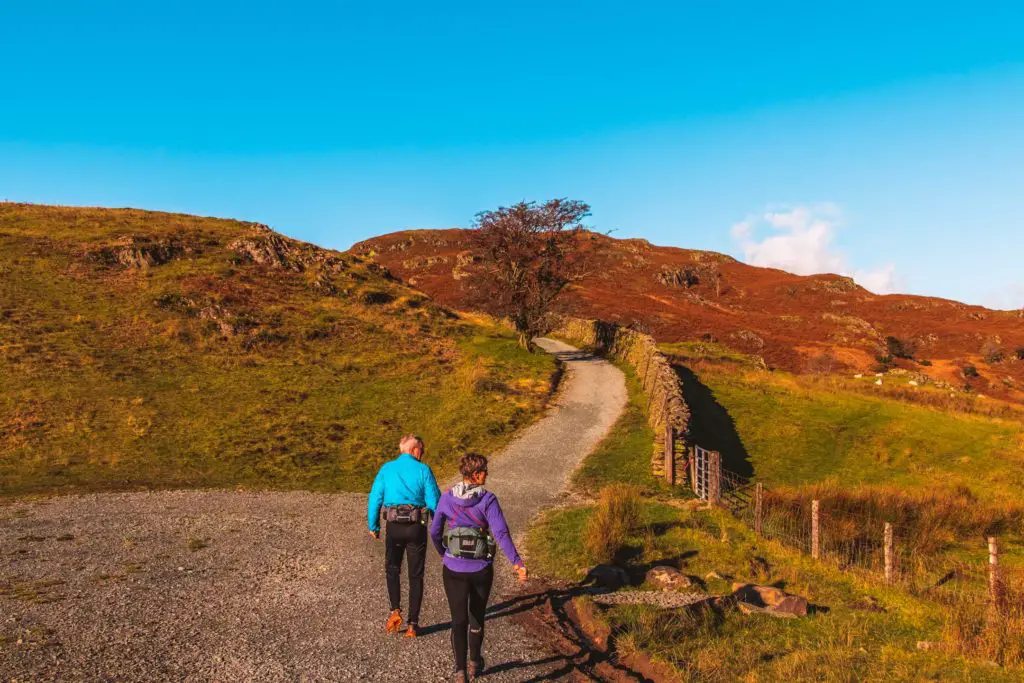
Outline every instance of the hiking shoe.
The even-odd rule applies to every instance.
[[[466,672],[463,670],[459,670],[454,672],[451,679],[452,683],[467,683]]]
[[[409,638],[416,638],[418,635],[418,625],[413,623],[409,623],[405,632],[404,637]]]
[[[472,681],[483,674],[485,668],[485,664],[482,657],[475,661],[470,661],[468,665],[468,672],[469,680]]]
[[[390,634],[392,633],[396,633],[400,630],[402,622],[401,610],[393,610],[389,616],[386,625],[386,633]]]

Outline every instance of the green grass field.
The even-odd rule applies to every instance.
[[[691,426],[696,443],[721,450],[727,467],[742,468],[744,461],[757,478],[772,486],[796,486],[826,481],[845,486],[861,485],[895,487],[905,490],[950,491],[962,488],[989,502],[1017,502],[1024,483],[1024,421],[941,409],[883,395],[873,396],[826,379],[764,372],[736,360],[691,363],[682,371],[693,416]]]
[[[251,223],[131,210],[77,209],[0,203],[0,493],[9,494],[61,491],[185,487],[305,488],[319,490],[364,490],[381,462],[394,454],[399,435],[413,430],[427,439],[428,460],[440,474],[449,475],[465,450],[492,451],[538,414],[549,393],[554,364],[550,356],[524,354],[505,331],[472,319],[460,319],[392,281],[374,265],[352,256],[294,244],[284,265],[254,263],[230,247],[235,239],[263,234]],[[111,256],[126,244],[166,250],[172,258],[152,265],[124,265]]]

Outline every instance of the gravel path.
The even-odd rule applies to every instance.
[[[360,680],[407,682],[447,680],[451,667],[447,612],[436,555],[428,560],[422,637],[412,641],[382,635],[387,608],[383,578],[383,546],[365,535],[365,496],[354,494],[181,492],[86,495],[0,502],[0,681],[53,680],[209,681]],[[542,347],[565,358],[568,372],[554,406],[492,462],[488,486],[498,494],[513,530],[521,532],[534,514],[557,499],[570,473],[613,423],[627,401],[622,374],[607,362],[583,356],[560,342],[541,340]],[[508,562],[501,558],[484,651],[490,668],[486,681],[550,680],[563,673],[564,659],[551,654],[508,616],[517,610],[517,602],[501,596],[513,584]]]

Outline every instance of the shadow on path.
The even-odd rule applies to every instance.
[[[537,635],[546,630],[548,645],[553,638],[562,641],[554,654],[532,660],[518,659],[497,663],[487,668],[485,675],[502,673],[551,665],[556,667],[539,676],[523,679],[529,683],[570,677],[575,673],[584,673],[588,680],[607,680],[607,673],[613,673],[612,679],[616,681],[635,681],[639,683],[651,683],[650,679],[619,662],[612,648],[606,651],[593,647],[586,635],[579,627],[571,612],[571,601],[577,597],[593,593],[594,589],[581,585],[553,588],[530,593],[515,594],[502,601],[489,606],[486,619],[488,623],[496,619],[520,616],[531,620],[533,627],[529,629]],[[451,630],[451,622],[433,624],[420,630],[421,637]]]
[[[691,411],[689,430],[693,442],[708,450],[718,451],[721,455],[723,468],[746,478],[753,478],[754,471],[747,451],[736,429],[735,423],[725,407],[718,402],[712,390],[701,382],[697,375],[687,367],[677,364],[672,365],[682,382],[685,400]]]

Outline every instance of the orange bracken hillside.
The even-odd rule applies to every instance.
[[[897,337],[916,360],[894,358],[895,365],[951,386],[1024,402],[1024,361],[1017,356],[1024,343],[1024,311],[996,311],[942,299],[908,295],[875,295],[854,283],[852,279],[836,275],[797,276],[784,271],[750,266],[720,253],[655,246],[642,239],[621,240],[590,233],[586,238],[598,251],[598,266],[591,278],[572,290],[563,305],[566,312],[637,326],[652,333],[661,342],[714,340],[740,351],[761,356],[769,366],[797,372],[820,371],[869,372],[878,364],[877,357],[888,355],[887,337]],[[470,254],[467,229],[401,231],[354,244],[352,252],[372,257],[410,285],[423,291],[445,306],[464,307],[468,273],[476,266]],[[968,366],[977,368],[977,378]]]

